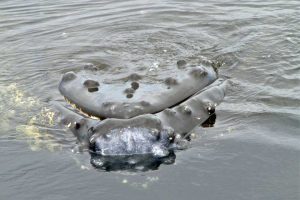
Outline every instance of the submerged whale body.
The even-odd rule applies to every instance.
[[[228,80],[209,87],[218,77],[217,72],[213,67],[199,66],[194,66],[189,68],[177,68],[175,76],[161,75],[155,81],[146,76],[134,74],[122,77],[112,78],[108,81],[101,78],[101,74],[90,74],[86,71],[78,73],[70,72],[64,74],[59,85],[59,90],[69,103],[73,104],[76,109],[70,109],[66,106],[57,105],[69,126],[81,145],[89,150],[91,154],[91,162],[93,166],[108,170],[119,169],[132,169],[140,168],[141,163],[147,163],[148,169],[153,169],[163,163],[172,163],[169,159],[175,150],[179,148],[186,135],[196,126],[201,124],[214,114],[215,108],[224,98]]]

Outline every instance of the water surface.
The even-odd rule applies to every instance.
[[[134,1],[80,1],[65,0],[41,1],[1,0],[0,5],[0,107],[1,114],[0,127],[0,199],[7,199],[97,199],[222,199],[240,200],[271,199],[299,199],[300,177],[300,128],[300,124],[300,2],[291,0],[239,1],[235,0],[217,1],[192,0]],[[212,62],[221,64],[220,77],[232,79],[233,84],[224,101],[217,109],[216,125],[212,128],[197,128],[195,132],[197,136],[189,149],[176,153],[176,160],[174,165],[161,165],[158,170],[143,172],[107,172],[95,170],[90,164],[88,153],[77,154],[72,152],[76,141],[70,132],[62,128],[58,123],[56,114],[49,103],[54,100],[63,100],[57,89],[62,74],[70,70],[78,71],[87,65],[95,65],[111,76],[141,70],[158,68],[158,72],[171,72],[177,61],[182,59],[194,63],[208,63]]]

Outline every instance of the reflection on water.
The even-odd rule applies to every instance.
[[[0,150],[0,199],[69,199],[88,198],[119,199],[125,196],[132,199],[184,199],[238,199],[242,200],[263,199],[299,199],[299,171],[300,77],[300,30],[299,15],[300,5],[298,0],[251,0],[239,1],[235,0],[217,1],[191,0],[117,1],[96,1],[84,0],[79,2],[67,0],[40,1],[2,0],[0,6]],[[219,72],[220,76],[231,78],[233,85],[227,92],[225,101],[216,109],[217,119],[211,128],[199,128],[194,131],[199,137],[193,142],[193,147],[176,153],[176,162],[171,165],[160,165],[159,170],[150,170],[146,172],[135,172],[130,175],[118,172],[105,173],[95,170],[84,171],[73,162],[72,156],[77,156],[80,163],[90,163],[89,153],[75,154],[70,152],[76,141],[70,132],[61,128],[48,102],[55,100],[63,100],[57,89],[58,83],[63,73],[67,71],[77,71],[86,66],[98,66],[106,77],[135,73],[144,70],[151,69],[151,73],[167,73],[172,75],[172,69],[179,59],[191,63],[222,63]],[[142,185],[147,182],[156,183],[141,188],[128,187],[132,182]],[[152,182],[145,177],[156,177]]]
[[[158,157],[151,154],[140,155],[118,156],[104,156],[97,154],[91,152],[91,164],[96,168],[107,171],[117,171],[121,170],[132,171],[140,171],[157,170],[161,164],[172,164],[175,162],[176,156],[174,152],[170,152],[168,156],[164,157]]]

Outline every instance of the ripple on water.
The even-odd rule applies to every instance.
[[[101,194],[104,199],[115,199],[125,195],[147,199],[153,199],[154,194],[175,199],[200,196],[206,199],[298,199],[299,160],[297,156],[299,151],[299,86],[300,74],[299,45],[300,41],[299,28],[299,1],[288,0],[258,1],[254,0],[242,1],[233,0],[225,1],[181,0],[151,1],[94,1],[86,0],[78,2],[67,0],[40,1],[2,0],[0,4],[0,81],[1,140],[5,145],[9,142],[1,158],[1,168],[8,179],[0,184],[2,190],[0,196],[6,199],[32,199],[53,197],[62,199],[67,196],[75,199],[100,197],[94,192],[101,190]],[[197,131],[201,136],[193,148],[179,154],[176,160],[176,165],[163,167],[151,174],[160,180],[151,185],[145,180],[145,188],[150,188],[149,193],[137,190],[134,185],[141,176],[126,177],[117,183],[111,177],[121,176],[102,173],[84,173],[70,167],[74,164],[61,154],[57,156],[41,151],[34,154],[23,151],[24,146],[14,142],[25,141],[17,137],[27,132],[31,135],[38,128],[41,135],[25,136],[27,140],[34,141],[39,138],[39,145],[44,146],[49,142],[62,145],[68,149],[75,141],[71,134],[60,129],[49,131],[53,127],[38,120],[49,117],[44,115],[43,107],[47,108],[49,100],[62,98],[57,90],[57,85],[63,73],[67,71],[80,71],[88,62],[96,66],[107,65],[103,73],[108,76],[137,73],[158,65],[158,73],[172,73],[172,67],[176,67],[178,60],[195,63],[221,63],[220,76],[232,78],[234,85],[227,93],[225,101],[218,107],[215,127]],[[17,174],[22,174],[23,162],[27,165],[25,176],[15,178],[11,169]],[[13,168],[9,148],[21,153],[14,156]],[[49,175],[46,179],[37,174]],[[35,115],[37,119],[28,124]],[[33,166],[31,162],[40,163]],[[47,134],[42,134],[45,128]],[[77,192],[79,187],[84,189]]]

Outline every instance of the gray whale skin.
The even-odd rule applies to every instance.
[[[197,66],[180,72],[180,76],[175,77],[161,77],[160,82],[151,83],[147,83],[147,77],[135,74],[129,76],[122,79],[115,80],[110,83],[105,82],[95,76],[84,76],[70,72],[63,75],[59,86],[59,90],[64,97],[71,103],[76,105],[76,110],[70,109],[60,103],[54,103],[62,115],[64,123],[69,124],[69,127],[78,140],[79,144],[83,147],[89,149],[92,155],[97,156],[111,156],[150,155],[157,159],[167,157],[173,154],[183,137],[198,125],[202,124],[205,121],[214,113],[216,107],[223,100],[229,80],[224,81],[212,84],[218,78],[217,71],[211,67]],[[77,109],[87,114],[83,116]],[[98,118],[88,117],[90,116],[95,116]]]

